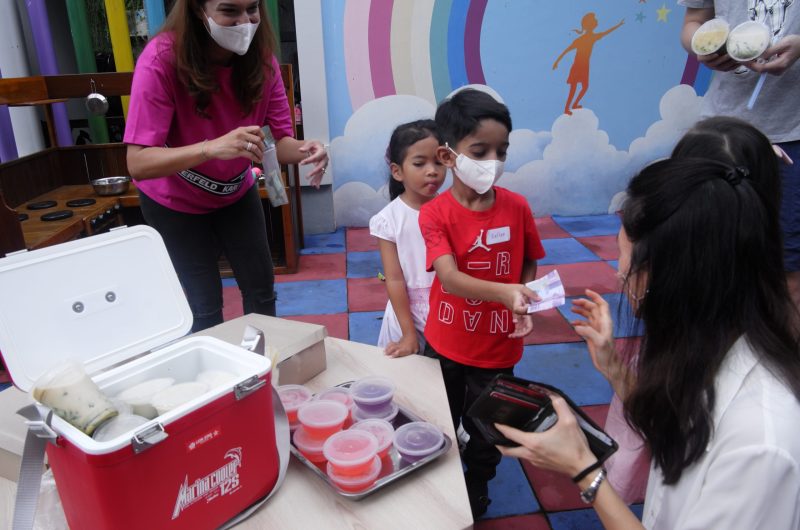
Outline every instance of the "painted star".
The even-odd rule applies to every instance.
[[[663,3],[661,8],[657,10],[658,18],[657,17],[657,22],[667,22],[667,16],[671,11],[671,9],[667,9],[665,3],[664,5]]]
[[[644,21],[646,17],[643,12],[640,12],[636,14],[636,21],[641,23],[642,22]]]

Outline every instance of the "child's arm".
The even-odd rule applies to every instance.
[[[598,38],[598,39],[604,37],[610,33],[614,31],[624,24],[624,19],[622,19],[618,24],[614,26],[603,32],[599,33]]]
[[[433,262],[433,266],[444,289],[449,293],[459,297],[501,303],[514,313],[527,315],[527,309],[530,300],[539,300],[538,294],[521,284],[508,284],[478,279],[468,275],[458,270],[454,257],[450,255],[441,255]]]
[[[533,322],[531,314],[519,315],[515,314],[513,320],[516,329],[509,335],[509,338],[518,338],[526,336],[533,331]],[[523,265],[523,268],[521,276],[521,282],[524,284],[534,280],[536,276],[537,266],[537,261],[526,259]]]
[[[554,63],[552,68],[553,70],[557,69],[558,65],[558,64],[563,57],[571,50],[576,48],[575,46],[575,42],[574,42],[564,50],[558,57]]]
[[[399,342],[391,342],[385,348],[386,355],[393,357],[399,357],[417,353],[419,349],[419,344],[415,327],[411,313],[405,278],[399,260],[396,243],[379,238],[379,248],[384,271],[386,285],[388,296],[401,327],[403,336]]]

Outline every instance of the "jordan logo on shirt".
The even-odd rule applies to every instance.
[[[488,246],[483,243],[484,229],[481,229],[479,234],[476,239],[472,247],[467,252],[470,253],[479,248],[489,251],[491,250]]]

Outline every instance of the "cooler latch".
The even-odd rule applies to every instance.
[[[235,386],[234,388],[234,392],[236,400],[240,400],[262,387],[266,385],[266,381],[256,376],[252,376],[252,377]]]
[[[135,453],[138,454],[144,451],[166,439],[168,435],[165,431],[163,425],[157,422],[156,424],[141,431],[134,434],[132,438],[132,446]]]

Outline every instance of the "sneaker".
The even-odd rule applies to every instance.
[[[488,483],[484,481],[471,480],[467,479],[466,482],[467,490],[473,518],[476,520],[480,517],[485,514],[492,500],[488,497]]]

